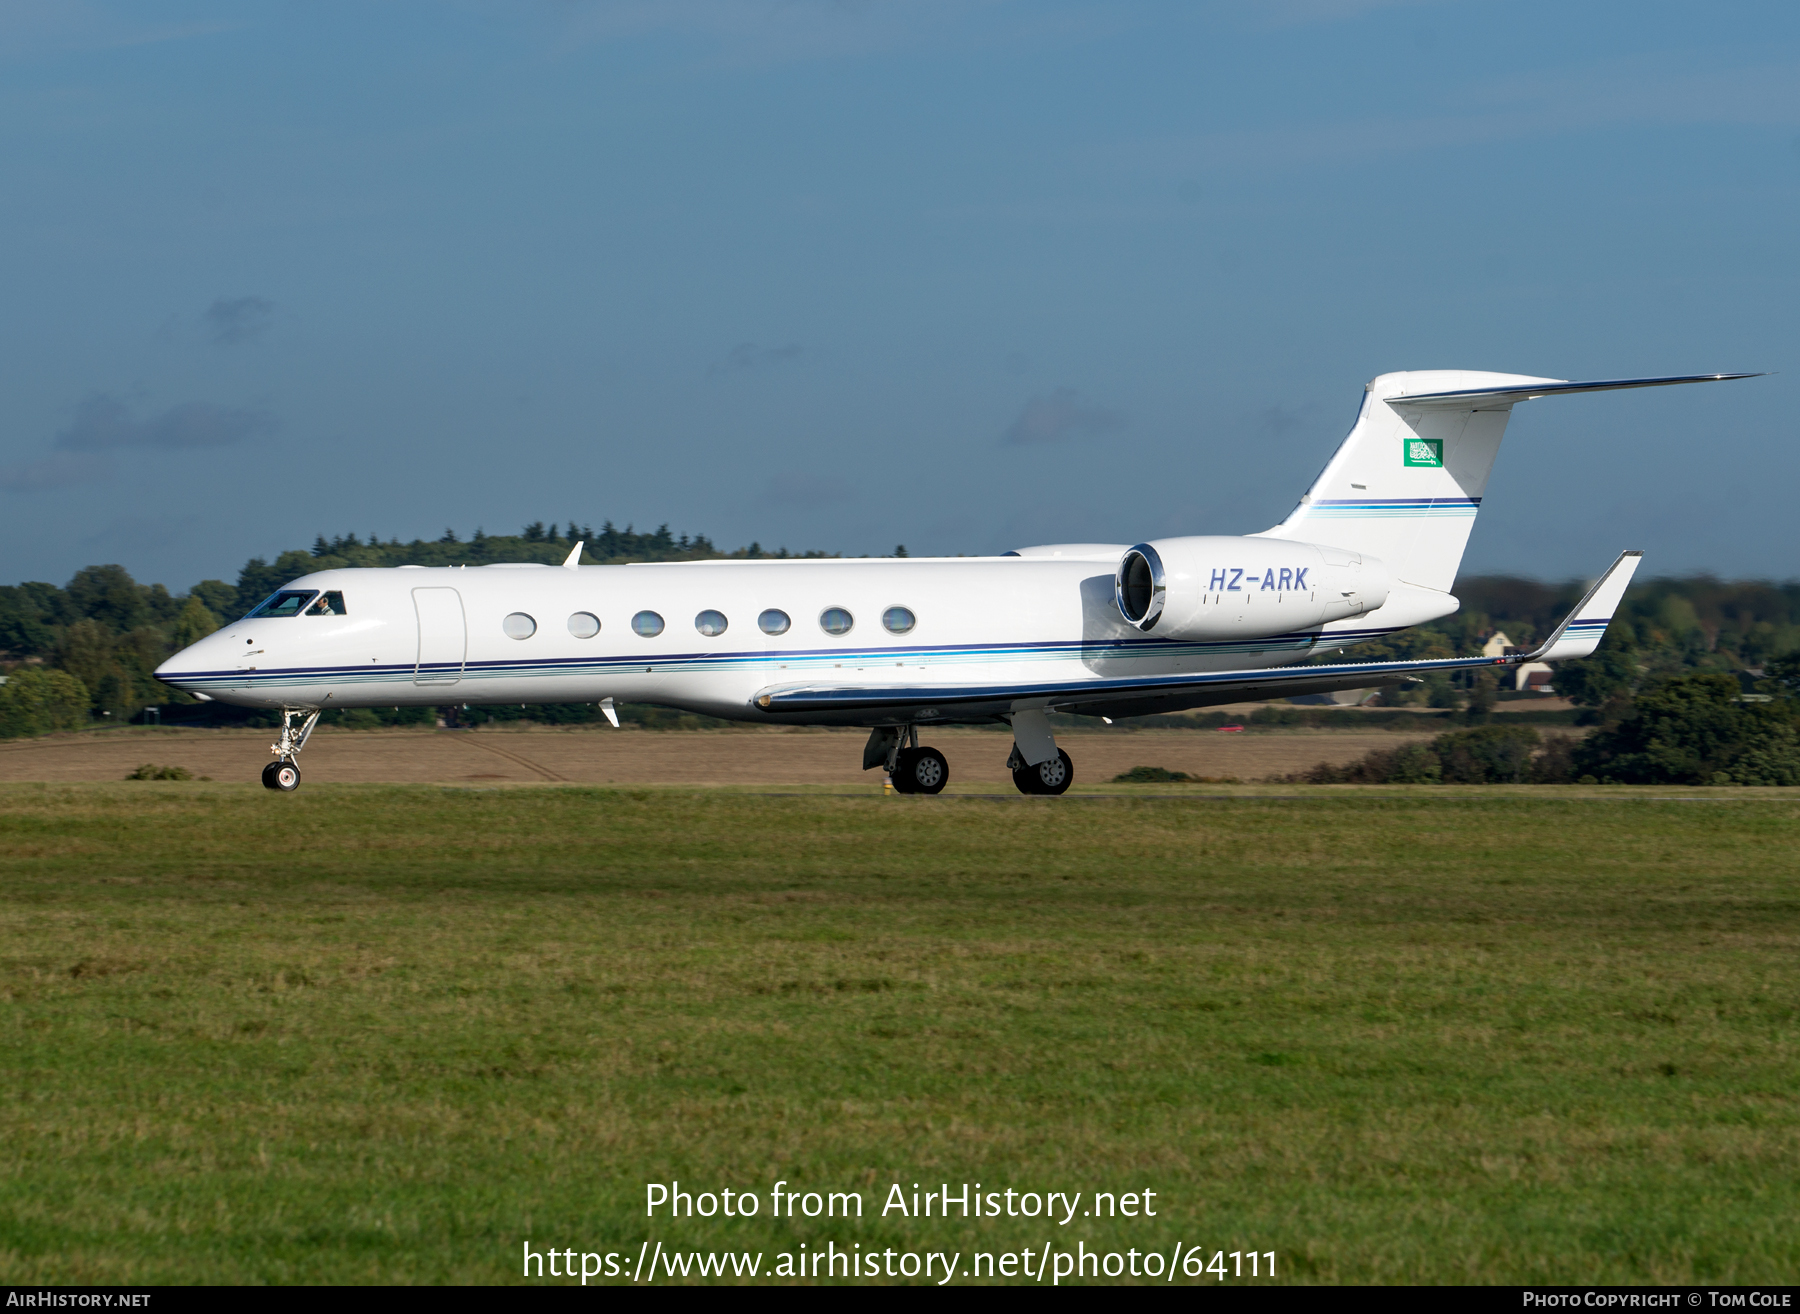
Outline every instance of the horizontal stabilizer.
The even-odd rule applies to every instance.
[[[1761,372],[1657,377],[1576,382],[1549,380],[1513,387],[1467,389],[1443,392],[1390,396],[1385,399],[1390,406],[1432,409],[1495,409],[1527,400],[1556,395],[1641,388],[1762,377]]]

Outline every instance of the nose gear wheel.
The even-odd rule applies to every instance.
[[[299,787],[301,775],[297,764],[291,761],[276,761],[266,765],[262,772],[262,783],[266,788],[282,792],[291,792]]]

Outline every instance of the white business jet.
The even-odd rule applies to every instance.
[[[1073,782],[1073,762],[1054,742],[1049,711],[1117,718],[1241,701],[1404,684],[1425,673],[1582,657],[1594,652],[1642,555],[1625,551],[1536,651],[1498,658],[1320,664],[1304,660],[1456,612],[1451,588],[1513,405],[1544,396],[1754,377],[1724,374],[1578,382],[1482,372],[1424,371],[1384,374],[1369,383],[1354,427],[1288,518],[1260,535],[1165,538],[1135,545],[1040,545],[986,558],[742,560],[581,567],[579,543],[561,568],[539,564],[328,570],[292,580],[245,617],[169,658],[157,678],[202,698],[281,711],[284,723],[263,783],[283,792],[299,786],[298,757],[323,709],[367,706],[596,702],[616,727],[615,702],[646,702],[756,724],[870,727],[863,768],[885,767],[898,791],[937,794],[951,777],[945,756],[920,742],[920,731],[947,724],[1009,722],[1014,738],[1008,765],[1022,793],[1060,795]]]

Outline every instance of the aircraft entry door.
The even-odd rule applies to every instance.
[[[418,645],[415,683],[421,685],[447,685],[457,683],[462,676],[466,652],[466,623],[459,592],[451,587],[425,587],[412,590],[418,622]]]

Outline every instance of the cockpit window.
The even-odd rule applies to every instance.
[[[305,611],[307,616],[341,616],[347,614],[342,593],[337,591],[330,591],[325,593]]]
[[[316,596],[316,592],[311,590],[297,591],[283,590],[275,593],[253,611],[248,618],[292,617],[300,614],[305,605]]]

